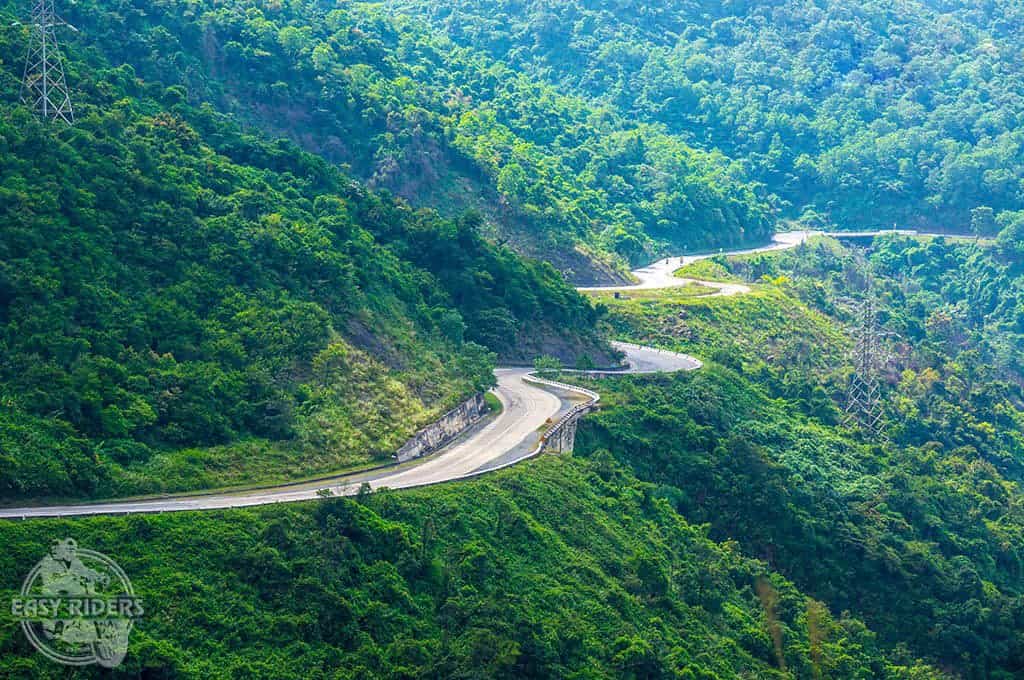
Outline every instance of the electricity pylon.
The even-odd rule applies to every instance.
[[[872,276],[863,254],[859,252],[856,257],[857,267],[863,279],[863,294],[859,298],[843,300],[852,310],[855,321],[854,329],[855,343],[851,357],[853,371],[847,393],[844,425],[858,424],[871,435],[879,435],[882,428],[883,408],[880,373],[890,358],[883,341],[896,337],[896,334],[884,330],[880,327],[877,303],[873,291]]]
[[[851,356],[854,369],[848,390],[847,397],[845,424],[859,423],[863,428],[875,434],[879,433],[882,417],[881,389],[879,373],[886,360],[881,341],[886,334],[881,331],[878,324],[877,311],[874,299],[869,293],[866,297],[853,303],[857,326],[855,330],[856,342]]]
[[[22,87],[21,100],[43,118],[62,121],[69,125],[73,124],[74,116],[69,92],[66,83],[63,63],[56,37],[55,26],[68,25],[56,16],[53,0],[36,0],[33,10],[30,27],[31,31]]]

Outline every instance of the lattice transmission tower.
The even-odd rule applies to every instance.
[[[35,0],[30,26],[31,31],[22,87],[21,100],[43,118],[65,122],[69,125],[73,124],[74,117],[70,94],[66,84],[63,62],[56,37],[56,26],[68,25],[72,30],[76,30],[57,16],[54,7],[54,0]]]
[[[845,423],[849,424],[858,423],[868,431],[875,433],[879,432],[883,413],[882,409],[880,372],[887,360],[887,356],[882,346],[882,341],[888,334],[882,331],[879,325],[877,309],[874,299],[868,291],[865,298],[852,302],[856,321],[855,336],[855,345],[851,357],[854,369],[848,388]]]

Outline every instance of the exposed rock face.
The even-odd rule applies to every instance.
[[[443,416],[436,422],[421,430],[400,449],[396,455],[397,462],[401,463],[418,458],[433,452],[444,446],[480,419],[487,410],[483,393],[478,393],[468,400]]]
[[[608,345],[597,342],[587,342],[578,337],[563,334],[558,329],[546,324],[534,323],[528,329],[524,329],[517,333],[513,350],[500,354],[500,364],[529,365],[539,356],[550,356],[558,359],[567,367],[588,368],[594,366],[604,367],[617,365],[619,361],[614,352]]]

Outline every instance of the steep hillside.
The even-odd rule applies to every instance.
[[[441,3],[422,0],[391,0],[386,4],[398,13],[426,21],[460,45],[481,49],[515,69],[600,102],[619,115],[654,124],[697,147],[720,151],[746,164],[754,178],[783,199],[787,215],[847,227],[888,227],[895,223],[967,230],[975,219],[982,230],[992,228],[990,212],[972,215],[973,209],[1019,210],[1024,204],[1019,178],[1024,168],[1024,134],[1020,130],[1024,68],[1019,45],[1019,28],[1024,12],[1019,2],[1002,0],[980,3],[916,0],[903,1],[785,0],[778,2],[709,2],[701,0],[665,0],[660,2],[459,0]]]
[[[565,678],[1001,680],[1024,677],[1024,201],[1019,30],[1024,11],[1007,0],[971,4],[949,0],[620,1],[388,0],[382,3],[257,0],[79,0],[60,9],[79,32],[60,29],[78,116],[74,127],[44,124],[16,101],[27,27],[12,22],[25,8],[0,0],[0,504],[11,506],[294,480],[382,463],[416,430],[462,399],[493,384],[495,364],[552,355],[569,364],[609,364],[609,337],[690,353],[705,361],[700,371],[571,379],[601,391],[600,409],[581,420],[573,455],[544,456],[478,479],[398,492],[364,485],[356,496],[238,510],[0,523],[0,678]],[[147,603],[123,667],[68,671],[34,652],[5,604],[52,540],[67,537],[114,557]],[[713,297],[699,286],[580,295],[567,281],[611,281],[654,254],[765,241],[779,216],[818,225],[967,225],[999,236],[985,241],[880,237],[857,252],[825,237],[786,252],[704,260],[685,274],[746,282],[749,294]],[[851,306],[869,295],[878,303],[878,419],[867,428],[845,412],[858,319]],[[545,427],[536,391],[505,401],[516,426],[490,428],[510,440]]]
[[[181,87],[180,95],[192,104],[205,103],[275,135],[287,136],[332,162],[346,164],[355,176],[424,205],[432,205],[452,216],[470,207],[485,215],[490,230],[524,253],[541,255],[580,282],[612,279],[623,258],[640,263],[665,243],[696,248],[766,240],[772,225],[763,189],[745,180],[742,166],[719,155],[698,152],[656,126],[640,125],[582,96],[572,97],[472,50],[461,49],[421,26],[393,19],[377,4],[347,3],[335,9],[316,3],[267,3],[251,0],[225,2],[86,1],[66,7],[68,17],[82,32],[67,36],[88,59],[72,71],[72,85],[99,65],[101,57],[149,83]],[[7,28],[12,42],[22,32]]]
[[[479,217],[443,218],[365,190],[324,161],[289,144],[246,134],[209,108],[191,108],[177,89],[141,82],[128,67],[107,68],[97,56],[72,49],[68,65],[77,88],[78,120],[74,128],[46,127],[14,103],[18,82],[8,68],[1,75],[5,102],[0,103],[0,364],[0,497],[104,495],[183,489],[302,476],[386,459],[420,426],[492,380],[495,355],[524,362],[544,352],[607,363],[607,349],[595,338],[596,311],[548,265],[526,260],[482,240]],[[0,41],[0,59],[8,65],[21,50],[17,31],[7,29]]]

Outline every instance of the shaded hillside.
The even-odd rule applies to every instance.
[[[596,363],[610,360],[593,327],[598,313],[548,265],[526,260],[482,240],[477,217],[446,219],[363,189],[324,161],[289,144],[247,135],[210,108],[194,109],[183,102],[179,91],[140,82],[128,67],[106,68],[91,54],[88,68],[74,49],[68,62],[77,87],[78,120],[74,128],[41,126],[24,108],[0,103],[0,391],[0,493],[4,498],[46,495],[105,495],[181,489],[300,476],[388,459],[411,433],[475,390],[491,384],[495,354],[520,361],[534,357],[516,338],[543,338],[569,362],[588,355]],[[0,44],[2,62],[11,63],[21,46],[7,29]],[[16,78],[3,72],[3,93],[17,92]]]
[[[110,555],[126,570],[146,611],[132,632],[127,659],[115,672],[118,677],[207,678],[566,678],[787,678],[929,680],[945,676],[904,654],[882,648],[860,620],[829,611],[758,562],[740,556],[733,543],[717,544],[674,512],[651,485],[639,483],[606,459],[590,465],[569,459],[546,458],[484,480],[408,492],[241,511],[0,524],[0,597],[16,592],[25,569],[46,552],[51,539],[73,534],[81,545]],[[0,612],[0,675],[34,678],[65,677],[65,672],[30,649],[6,608]],[[83,669],[80,677],[107,677],[109,671]]]

